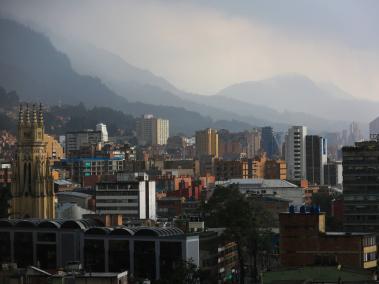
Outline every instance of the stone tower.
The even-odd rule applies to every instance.
[[[37,107],[33,105],[31,110],[27,104],[25,110],[20,105],[17,139],[17,150],[12,187],[11,217],[16,218],[24,218],[55,219],[55,210],[53,184],[52,178],[46,151],[46,142],[44,142],[44,126],[42,106]]]

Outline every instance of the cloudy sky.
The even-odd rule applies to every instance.
[[[179,88],[188,91],[204,94],[212,94],[231,84],[249,80],[258,80],[285,73],[300,73],[316,81],[329,81],[357,97],[379,100],[379,1],[373,0],[316,0],[262,0],[258,1],[236,0],[153,1],[99,0],[68,0],[62,1],[42,0],[0,0],[0,7],[2,15],[14,17],[20,20],[39,25],[53,33],[71,39],[80,39],[117,54],[131,64],[151,71],[167,79]]]

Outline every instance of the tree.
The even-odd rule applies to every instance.
[[[200,283],[200,271],[196,265],[194,264],[192,260],[188,261],[182,261],[178,262],[172,272],[168,278],[159,280],[156,284],[175,284],[173,283],[182,284],[195,284]]]
[[[225,227],[224,235],[228,239],[237,243],[239,256],[240,274],[240,280],[244,282],[245,274],[244,268],[248,258],[251,261],[252,265],[252,275],[256,280],[258,277],[258,253],[264,250],[268,250],[271,242],[267,240],[270,236],[272,221],[273,219],[270,213],[258,202],[254,199],[240,193],[239,189],[234,185],[227,187],[216,187],[212,196],[204,207],[206,219],[206,225],[209,227]]]
[[[8,218],[9,216],[9,211],[10,205],[9,203],[12,196],[11,195],[11,191],[10,186],[4,185],[5,186],[0,186],[0,218]]]

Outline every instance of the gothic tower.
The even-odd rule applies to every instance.
[[[38,110],[34,104],[31,111],[27,104],[25,111],[20,105],[17,139],[17,151],[14,169],[12,188],[11,216],[14,218],[24,218],[55,219],[55,210],[53,184],[52,178],[46,151],[46,142],[44,142],[44,125],[42,108],[41,104]]]

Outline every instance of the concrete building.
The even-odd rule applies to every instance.
[[[139,144],[144,145],[166,145],[169,137],[169,120],[160,118],[157,118],[150,114],[147,114],[137,120],[137,137]]]
[[[329,162],[325,165],[324,166],[324,184],[327,185],[339,187],[341,188],[342,186],[343,181],[342,166],[342,162],[338,161],[334,162]]]
[[[200,158],[204,156],[212,156],[216,158],[218,157],[219,153],[219,140],[217,130],[209,128],[204,130],[196,132],[196,153],[198,158]]]
[[[254,129],[254,130],[249,132],[246,134],[247,146],[247,158],[251,159],[258,155],[260,155],[259,154],[261,150],[261,134],[258,130]]]
[[[97,145],[102,142],[102,131],[84,130],[83,131],[79,131],[71,132],[66,133],[65,143],[66,143],[65,149],[66,151],[66,155],[69,156],[71,151],[76,151],[80,150],[81,147],[86,147],[94,145]]]
[[[119,157],[107,158],[97,158],[69,158],[62,161],[62,165],[66,170],[70,172],[71,177],[73,181],[77,182],[85,186],[85,180],[94,176],[112,175],[117,173],[123,171],[124,167],[124,159]]]
[[[100,215],[106,215],[110,214],[123,215],[124,218],[133,219],[156,219],[156,196],[155,181],[151,181],[147,175],[143,173],[137,174],[117,174],[117,182],[101,182],[96,185],[96,213]]]
[[[50,219],[55,218],[55,207],[53,183],[49,161],[47,155],[46,143],[44,139],[44,122],[41,104],[38,110],[34,105],[31,111],[27,106],[25,112],[20,106],[18,125],[18,136],[16,159],[13,169],[11,210],[10,215],[14,218],[31,218]]]
[[[280,261],[282,266],[301,266],[324,265],[331,265],[335,266],[340,265],[347,267],[359,269],[376,269],[377,265],[377,259],[376,254],[377,250],[375,234],[369,233],[325,232],[325,213],[319,213],[316,208],[311,212],[307,212],[303,206],[303,212],[296,212],[282,213],[279,215],[280,231]]]
[[[378,215],[379,202],[379,141],[366,141],[355,143],[355,146],[342,147],[343,157],[343,186],[344,208],[344,226],[346,231],[373,232],[379,232],[379,213]]]
[[[305,140],[306,142],[306,178],[311,185],[324,185],[324,167],[327,162],[327,143],[325,138],[315,135],[307,135]]]
[[[249,172],[248,161],[246,160],[231,160],[231,161],[220,159],[215,159],[214,162],[214,171],[213,173],[217,181],[218,180],[222,180],[237,179],[239,178],[244,179],[249,178]]]
[[[306,147],[305,138],[307,134],[307,128],[304,126],[294,126],[289,129],[286,137],[285,148],[285,158],[287,165],[287,178],[290,180],[298,181],[306,179]]]
[[[240,192],[244,194],[256,195],[265,196],[274,196],[280,198],[285,199],[289,201],[291,205],[300,206],[304,204],[304,190],[300,188],[296,185],[284,180],[275,180],[261,179],[233,179],[225,181],[216,182],[216,185],[228,186],[233,184],[237,186]]]
[[[77,262],[81,263],[85,271],[93,273],[127,271],[136,277],[150,280],[167,279],[173,269],[179,262],[192,260],[195,265],[199,267],[199,237],[195,235],[187,235],[177,228],[141,227],[128,228],[123,226],[107,227],[95,219],[85,219],[76,221],[70,220],[14,220],[0,220],[0,263],[16,263],[18,267],[25,268],[31,265],[38,266],[42,269],[53,270],[63,267],[69,262]]]
[[[286,162],[283,160],[269,160],[265,162],[264,174],[264,178],[267,179],[276,179],[285,180],[287,177],[287,173]]]
[[[96,131],[100,131],[101,133],[101,142],[108,142],[108,133],[106,124],[100,123],[99,122],[96,126]]]

